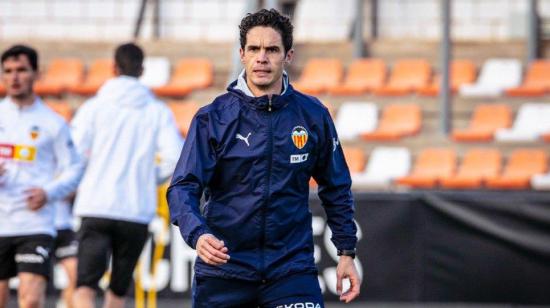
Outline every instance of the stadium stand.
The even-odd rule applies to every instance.
[[[375,103],[365,102],[347,102],[340,106],[335,122],[335,125],[340,139],[344,141],[349,141],[357,139],[362,134],[371,132],[376,128],[378,119],[378,108]]]
[[[143,64],[144,68],[144,72],[140,78],[140,81],[145,85],[151,88],[163,86],[167,84],[170,78],[170,63],[167,57],[146,57]]]
[[[344,73],[342,62],[338,59],[334,58],[314,58],[309,60],[308,60],[299,79],[293,83],[293,87],[302,92],[313,95],[317,95],[323,93],[341,83]]]
[[[78,86],[82,82],[84,74],[84,64],[79,58],[67,58],[63,59],[59,58],[52,60],[42,78],[35,83],[34,90],[38,95],[50,95],[59,96],[71,88]]]
[[[361,138],[368,141],[396,141],[404,137],[416,134],[420,131],[422,123],[422,114],[421,107],[417,104],[412,103],[408,104],[395,104],[387,105],[383,110],[382,115],[379,121],[379,124],[375,130],[369,133],[362,133]]]
[[[212,62],[208,59],[204,58],[185,58],[180,60],[179,60],[168,84],[158,87],[154,87],[153,90],[158,96],[175,97],[179,97],[184,96],[192,92],[193,90],[206,88],[212,85],[214,77],[214,70]]]
[[[465,84],[470,84],[474,82],[476,77],[476,69],[475,64],[470,60],[462,59],[458,59],[451,62],[450,73],[450,88],[452,93],[456,93],[461,86]],[[418,90],[418,94],[424,96],[435,96],[439,94],[440,90],[441,76],[439,75],[434,78],[431,84],[425,87]]]
[[[495,140],[503,142],[517,142],[536,141],[542,133],[550,132],[550,104],[538,103],[525,103],[520,107],[512,127],[508,129],[498,129],[495,134]]]
[[[404,147],[376,147],[370,154],[365,172],[353,175],[352,179],[355,185],[363,189],[389,189],[393,183],[394,179],[406,176],[409,173],[411,165],[411,155],[409,150]]]
[[[343,149],[344,155],[351,174],[358,174],[363,172],[365,168],[366,162],[365,154],[363,150],[358,147],[348,146],[344,146]]]
[[[542,174],[546,172],[548,168],[547,155],[545,150],[541,149],[525,149],[521,148],[513,151],[508,161],[502,174],[495,177],[488,178],[486,184],[488,188],[495,189],[529,189],[532,177],[537,174]]]
[[[431,66],[427,60],[421,59],[403,59],[396,62],[391,73],[390,78],[387,84],[374,91],[374,95],[387,96],[399,96],[406,95],[425,87],[428,86],[431,78],[432,71]]]
[[[503,104],[482,104],[477,106],[476,106],[471,119],[467,128],[453,131],[452,136],[452,140],[460,142],[470,142],[474,141],[483,142],[487,142],[493,140],[494,133],[499,129],[510,127],[512,120],[512,111],[509,105]]]
[[[46,99],[45,104],[55,112],[65,119],[64,120],[68,123],[70,122],[74,114],[73,110],[70,105],[66,101],[52,100],[47,100]]]
[[[500,173],[502,162],[502,156],[499,150],[495,149],[479,148],[475,148],[467,151],[459,168],[457,173],[448,177],[441,179],[441,187],[449,189],[478,189],[482,188],[484,181],[488,178],[494,178]]]
[[[520,84],[522,71],[521,70],[521,63],[518,59],[502,58],[494,58],[488,60],[483,64],[480,75],[475,83],[462,85],[459,90],[461,95],[472,97],[491,97],[500,96],[506,88],[516,87]]]
[[[94,95],[97,91],[103,84],[106,81],[110,78],[114,76],[113,62],[112,59],[96,59],[91,64],[87,73],[84,82],[71,88],[68,90],[72,93],[85,96]]]
[[[457,159],[457,155],[454,150],[447,148],[428,148],[421,151],[416,160],[412,172],[407,176],[396,179],[396,184],[413,188],[432,188],[436,187],[441,179],[451,177],[455,171]]]
[[[186,137],[192,120],[197,111],[199,110],[200,106],[197,102],[193,101],[177,101],[173,100],[167,102],[167,105],[171,110],[174,115],[175,120],[178,127],[182,136]]]
[[[329,94],[334,95],[350,96],[355,95],[361,95],[378,89],[385,83],[387,72],[386,65],[382,59],[357,59],[350,64],[345,80],[340,84],[329,88]]]
[[[537,60],[532,62],[527,72],[523,83],[519,87],[511,88],[507,89],[505,92],[507,96],[526,97],[544,96],[550,89],[550,60]]]

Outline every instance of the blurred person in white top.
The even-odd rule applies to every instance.
[[[5,307],[9,296],[8,279],[15,276],[19,277],[18,298],[19,307],[43,307],[47,282],[50,273],[53,238],[56,234],[54,223],[54,203],[61,200],[74,191],[82,175],[83,167],[72,142],[69,129],[63,119],[47,107],[43,103],[33,92],[33,85],[38,76],[38,55],[34,49],[23,45],[16,45],[5,51],[1,56],[2,80],[7,90],[7,98],[0,102],[0,307]],[[58,169],[63,171],[58,175]]]
[[[82,218],[78,235],[79,245],[78,254],[77,287],[74,298],[76,307],[93,307],[98,283],[107,268],[108,253],[112,251],[112,269],[109,287],[105,297],[104,307],[123,307],[126,293],[131,281],[134,268],[148,235],[147,225],[155,217],[157,202],[157,186],[171,176],[183,145],[172,114],[163,102],[158,101],[147,87],[141,84],[138,78],[142,74],[144,54],[140,47],[132,43],[119,45],[115,52],[115,78],[108,80],[100,89],[97,95],[81,106],[71,124],[76,147],[84,157],[87,167],[75,199],[74,214]]]

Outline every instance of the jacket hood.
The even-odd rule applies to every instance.
[[[101,87],[96,96],[98,100],[112,102],[120,106],[135,108],[139,108],[151,101],[154,97],[149,89],[145,86],[136,78],[128,76],[119,76],[109,80]]]
[[[248,105],[255,109],[263,110],[267,110],[269,106],[269,99],[268,95],[257,97],[253,95],[246,82],[246,75],[244,69],[239,75],[239,77],[228,86],[227,91],[240,98]],[[284,99],[289,97],[295,92],[289,82],[288,74],[283,71],[283,89],[281,95],[272,94],[271,105],[272,109],[275,110],[282,108],[288,104],[288,100]]]

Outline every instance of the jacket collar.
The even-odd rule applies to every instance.
[[[227,89],[232,94],[237,96],[248,105],[255,109],[262,110],[267,110],[269,107],[269,99],[268,95],[265,95],[257,97],[254,96],[248,87],[246,81],[246,75],[244,69],[237,79],[230,84]],[[289,101],[287,99],[294,91],[288,80],[288,76],[286,72],[283,72],[283,92],[279,95],[274,94],[271,98],[271,106],[272,110],[277,110],[287,105]]]

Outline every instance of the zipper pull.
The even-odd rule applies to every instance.
[[[269,97],[268,110],[270,113],[272,110],[272,99],[273,98]]]

